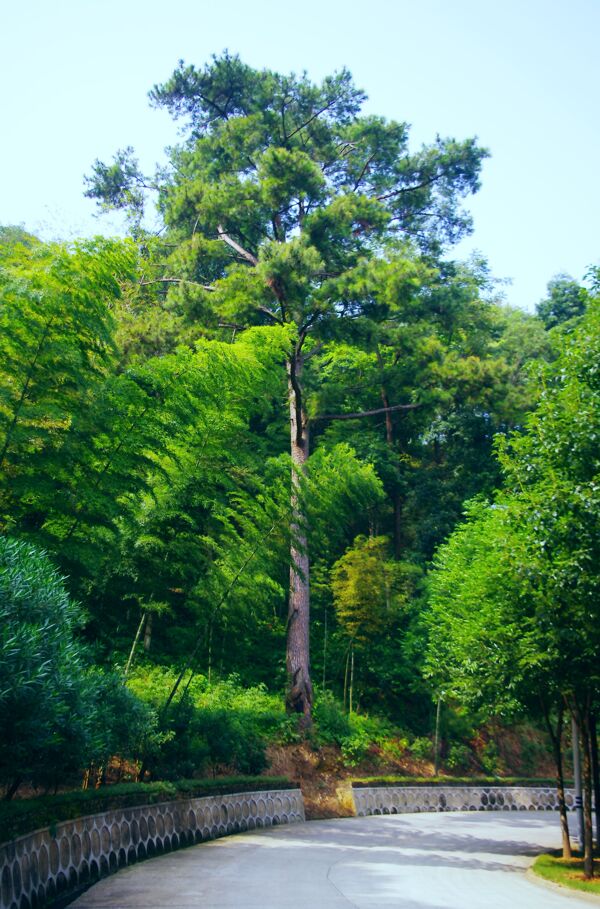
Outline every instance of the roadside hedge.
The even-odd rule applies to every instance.
[[[556,778],[488,777],[395,777],[366,777],[352,780],[352,788],[411,786],[415,787],[438,786],[454,786],[458,787],[469,786],[487,787],[492,786],[496,787],[507,786],[542,787],[556,787]],[[573,782],[565,779],[565,787],[571,787]]]
[[[120,784],[89,790],[75,790],[60,794],[0,803],[0,844],[41,828],[52,828],[60,822],[120,808],[125,808],[168,801],[241,792],[296,788],[296,784],[284,777],[266,777],[238,776],[196,780],[180,780],[173,782],[130,783]]]

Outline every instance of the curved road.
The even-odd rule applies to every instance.
[[[500,812],[399,815],[322,821],[260,830],[228,837],[165,855],[123,870],[92,887],[72,905],[74,909],[230,909],[379,909],[392,906],[396,909],[564,909],[583,905],[579,897],[551,891],[524,876],[533,856],[558,844],[560,836],[556,815]]]

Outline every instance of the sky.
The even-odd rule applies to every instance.
[[[119,230],[118,220],[95,217],[95,204],[83,197],[83,177],[97,158],[108,162],[117,149],[132,145],[147,172],[165,160],[164,148],[178,141],[178,127],[165,112],[150,109],[146,96],[152,85],[166,81],[180,58],[199,67],[226,48],[252,66],[286,72],[305,70],[314,81],[346,65],[369,96],[366,111],[411,124],[412,148],[434,141],[436,134],[463,139],[474,135],[492,154],[483,167],[481,191],[467,203],[474,218],[475,233],[450,254],[465,259],[476,249],[488,259],[493,275],[510,283],[502,285],[507,303],[531,310],[544,295],[547,281],[562,272],[581,280],[588,266],[600,263],[600,54],[600,0],[297,0],[209,0],[28,0],[0,3],[0,114],[4,132],[0,145],[0,224],[20,224],[46,239],[68,239]]]

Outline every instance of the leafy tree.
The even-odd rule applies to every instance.
[[[430,632],[425,670],[437,690],[471,709],[510,720],[523,714],[543,719],[553,743],[565,857],[571,856],[564,788],[562,749],[563,717],[562,695],[565,673],[557,630],[548,620],[552,599],[545,557],[536,546],[527,524],[527,505],[516,497],[502,495],[492,505],[482,500],[469,503],[465,520],[437,552],[429,584],[430,604],[427,620]]]
[[[151,721],[148,711],[124,689],[121,681],[90,670],[88,655],[77,634],[83,620],[81,609],[69,599],[63,582],[46,555],[29,544],[0,536],[0,780],[6,787],[6,797],[11,798],[23,781],[48,786],[66,782],[93,761],[102,761],[114,753],[129,755],[135,750],[134,739]]]
[[[425,563],[460,518],[464,501],[483,490],[491,492],[500,481],[499,465],[493,454],[494,433],[519,428],[536,400],[537,389],[528,372],[531,361],[550,355],[549,338],[536,318],[500,307],[486,299],[488,276],[480,264],[467,267],[445,263],[416,273],[411,289],[398,294],[389,318],[370,328],[368,340],[361,345],[336,343],[326,345],[319,360],[320,372],[312,387],[310,406],[319,444],[332,444],[344,440],[353,446],[361,457],[373,462],[382,480],[389,503],[387,512],[381,515],[381,529],[393,538],[395,557]],[[397,402],[413,400],[414,407],[393,409]],[[346,419],[321,419],[323,414],[339,418],[341,412]]]
[[[3,260],[13,254],[15,247],[31,247],[37,245],[40,241],[33,235],[28,233],[23,227],[15,225],[0,225],[0,258]]]
[[[99,524],[111,520],[100,500],[112,450],[121,451],[119,419],[131,401],[123,402],[124,392],[134,384],[114,377],[115,346],[112,305],[121,293],[120,282],[132,276],[136,254],[131,244],[100,240],[69,247],[36,243],[9,243],[2,247],[0,289],[0,527],[15,529],[52,548],[57,540],[75,536],[72,543],[77,544],[76,525],[89,523],[91,514]],[[125,469],[134,474],[134,464],[130,458]]]
[[[171,286],[170,301],[189,313],[214,313],[212,323],[240,327],[258,323],[290,326],[290,346],[286,357],[292,462],[292,535],[287,656],[289,706],[310,722],[312,691],[309,663],[309,562],[306,519],[300,505],[299,488],[309,454],[309,426],[304,380],[321,340],[352,327],[356,318],[380,319],[387,313],[396,288],[405,284],[414,254],[407,241],[431,255],[468,232],[471,221],[461,208],[461,199],[478,188],[478,173],[485,154],[473,141],[439,140],[415,154],[408,152],[408,125],[359,114],[364,97],[345,70],[314,86],[307,78],[253,70],[227,53],[200,70],[181,64],[169,81],[151,91],[151,102],[189,120],[188,141],[172,151],[172,171],[158,182],[159,206],[176,249],[154,280]],[[143,182],[129,153],[110,166],[95,162],[87,193],[107,204],[122,206]]]
[[[545,555],[549,607],[546,619],[554,630],[561,655],[562,690],[582,734],[585,789],[585,876],[593,875],[592,850],[591,785],[593,710],[599,701],[600,687],[597,655],[600,649],[598,603],[600,579],[597,567],[600,555],[599,460],[596,442],[600,431],[600,389],[597,366],[600,350],[600,309],[595,299],[572,333],[563,338],[561,352],[556,364],[545,373],[546,386],[539,406],[531,420],[527,434],[512,440],[501,449],[501,458],[509,487],[521,493],[528,502],[529,528],[539,552]]]
[[[389,541],[384,537],[358,537],[351,548],[336,562],[332,570],[332,586],[336,611],[339,621],[351,640],[364,640],[384,630],[388,614],[397,606],[401,568],[398,563],[389,559],[387,551]]]
[[[398,685],[403,658],[411,601],[416,600],[421,572],[417,566],[408,562],[399,562],[391,557],[388,538],[380,536],[358,536],[342,556],[336,561],[331,570],[331,588],[334,610],[344,645],[346,661],[344,684],[344,702],[348,692],[351,711],[354,703],[355,674],[359,674],[355,665],[358,656],[362,665],[362,690],[372,697],[372,689],[380,688],[383,680],[389,681],[401,700],[405,692],[398,690],[405,686]],[[386,664],[391,659],[397,675],[392,682]]]
[[[592,875],[591,778],[592,711],[598,700],[598,584],[599,528],[597,439],[600,427],[600,391],[597,374],[600,338],[600,310],[593,302],[578,326],[561,340],[561,356],[543,371],[544,390],[539,405],[528,421],[527,431],[500,442],[500,457],[504,472],[506,492],[490,507],[478,506],[470,523],[455,533],[439,555],[432,583],[433,636],[431,672],[443,675],[447,685],[470,700],[479,699],[500,709],[527,704],[533,693],[542,703],[550,695],[565,701],[580,726],[584,748],[586,875]]]
[[[554,277],[547,285],[547,296],[536,305],[536,312],[547,330],[555,327],[582,315],[585,311],[589,299],[588,292],[572,278],[567,275],[561,274]]]

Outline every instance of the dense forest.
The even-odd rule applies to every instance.
[[[150,91],[151,102],[182,121],[182,142],[169,150],[169,165],[150,176],[141,173],[131,147],[93,165],[85,189],[103,210],[122,210],[130,237],[46,244],[17,226],[0,228],[0,780],[9,799],[24,786],[47,787],[104,780],[111,762],[140,779],[170,779],[226,770],[257,774],[266,768],[268,742],[340,745],[346,762],[439,759],[447,771],[500,773],[507,769],[490,729],[524,720],[549,736],[560,765],[562,731],[570,714],[580,725],[587,791],[586,824],[590,844],[594,716],[599,694],[599,594],[600,275],[593,267],[582,284],[563,274],[552,279],[535,315],[507,307],[483,259],[455,262],[451,248],[470,231],[468,196],[477,191],[486,151],[473,140],[440,139],[411,152],[408,125],[361,113],[365,97],[345,70],[323,81],[254,70],[227,53],[199,69],[181,64],[168,81]],[[520,744],[521,770],[536,766],[536,736]]]

